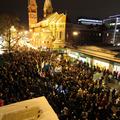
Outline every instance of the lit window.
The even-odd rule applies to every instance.
[[[99,36],[101,36],[101,33],[99,33]]]
[[[109,35],[109,33],[107,33],[107,38]]]

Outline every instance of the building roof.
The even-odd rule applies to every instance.
[[[107,49],[104,49],[100,47],[92,46],[82,46],[78,48],[77,47],[77,51],[79,51],[81,53],[92,56],[106,60],[115,62],[120,63],[120,58],[117,58],[116,55],[118,55],[118,52],[114,52]]]
[[[36,27],[40,27],[41,25],[48,26],[48,24],[53,24],[57,22],[61,17],[66,16],[63,14],[59,14],[56,12],[52,14],[47,17],[45,18],[47,19],[44,19],[33,26]]]

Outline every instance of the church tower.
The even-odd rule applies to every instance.
[[[29,29],[33,27],[32,26],[36,24],[37,22],[37,18],[38,20],[37,15],[37,7],[36,0],[28,0],[28,15],[29,19],[28,17],[29,21]]]
[[[43,11],[44,11],[44,17],[46,17],[51,14],[52,14],[53,10],[53,9],[52,5],[51,0],[45,0]]]

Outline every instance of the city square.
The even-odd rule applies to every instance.
[[[25,11],[27,15],[22,18],[18,17],[20,15],[24,15],[21,13],[16,17],[11,14],[6,14],[1,12],[0,17],[0,92],[0,120],[120,120],[120,52],[119,54],[120,46],[120,17],[119,10],[113,14],[105,14],[109,16],[102,18],[93,18],[93,15],[86,17],[76,17],[76,23],[74,17],[70,17],[70,12],[61,8],[61,11],[53,8],[59,7],[51,0],[41,1],[43,9],[41,13],[42,17],[38,14],[40,6],[38,1],[34,0],[27,0],[25,6]],[[23,23],[19,21],[26,17],[26,21]]]

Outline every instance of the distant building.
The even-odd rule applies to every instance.
[[[71,43],[75,46],[76,45],[96,45],[100,44],[103,45],[107,45],[120,46],[120,15],[113,15],[115,16],[110,16],[106,19],[101,20],[93,19],[83,19],[85,18],[78,19],[78,23],[77,25],[73,24],[67,24],[67,33],[66,38],[68,43],[68,40],[72,42]]]
[[[106,19],[103,20],[103,23],[106,27],[106,29],[103,33],[104,42],[108,43],[109,44],[113,44],[115,46],[120,46],[120,15],[113,15],[115,16],[110,16]]]
[[[86,19],[78,19],[78,24],[75,24],[67,23],[66,32],[66,41],[67,43],[70,42],[69,44],[71,44],[75,46],[84,45],[96,44],[97,42],[97,44],[101,43],[102,39],[102,20],[98,20]]]
[[[80,18],[82,19],[78,19],[78,24],[91,25],[102,25],[103,23],[103,21],[101,20],[90,19],[86,19]]]

